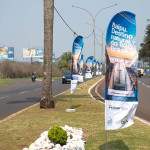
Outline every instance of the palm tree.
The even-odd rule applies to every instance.
[[[44,61],[43,72],[44,76],[43,83],[43,92],[42,97],[40,103],[40,108],[54,108],[54,102],[52,98],[52,62],[53,44],[53,27],[54,9],[54,0],[44,0]]]

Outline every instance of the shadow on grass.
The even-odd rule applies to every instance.
[[[70,107],[72,108],[70,109],[74,109],[80,107],[82,105],[75,105]]]
[[[88,95],[63,95],[59,96],[55,98],[54,99],[55,104],[56,103],[60,101],[71,101],[69,100],[74,99],[78,98],[76,99],[86,98],[90,98],[90,96]]]
[[[107,144],[107,150],[129,150],[128,146],[126,145],[125,145],[124,141],[120,140],[115,141],[109,142]],[[99,146],[99,150],[105,150],[105,144]]]

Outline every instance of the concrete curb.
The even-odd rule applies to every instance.
[[[39,106],[40,102],[37,103],[32,105],[17,112],[12,114],[9,116],[1,120],[0,119],[0,123],[1,123],[8,120],[9,119],[10,119],[25,111],[37,106],[38,104]],[[67,89],[66,91],[64,91],[52,97],[55,97],[60,95],[68,91]]]
[[[97,100],[92,96],[91,92],[91,89],[102,80],[104,79],[104,77],[101,79],[93,85],[88,89],[88,92],[92,99]],[[150,126],[150,122],[147,121],[139,117],[135,116],[134,119],[141,121],[141,122]],[[99,96],[103,99],[105,98],[103,97],[102,97],[99,93],[98,96]],[[100,101],[99,102],[105,105],[106,104]],[[97,91],[96,92],[97,94]]]

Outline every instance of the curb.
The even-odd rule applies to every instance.
[[[106,77],[104,77],[102,78],[88,89],[88,92],[92,99],[97,100],[92,96],[91,92],[91,89],[102,80]],[[146,124],[150,126],[150,122],[143,119],[139,117],[135,116],[134,119],[135,119],[142,122],[142,123]],[[103,97],[99,94],[98,94],[103,100],[105,98]],[[105,105],[106,104],[100,101],[99,102]]]
[[[92,96],[91,92],[91,89],[97,84],[105,78],[103,77],[93,85],[88,89],[88,92],[92,99],[97,100]],[[99,101],[100,103],[105,104],[103,102]],[[102,97],[102,96],[101,95],[101,97]]]
[[[39,104],[41,103],[39,102],[37,103],[32,105],[17,112],[12,114],[5,118],[1,120],[0,119],[0,123],[1,123],[8,120],[9,119],[10,119],[25,111],[30,109],[38,105]],[[62,92],[52,97],[55,97],[60,95],[68,91],[70,89],[67,90]]]

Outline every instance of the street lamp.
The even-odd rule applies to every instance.
[[[101,34],[101,39],[102,37],[101,42],[101,49],[102,53],[101,60],[103,63],[103,49],[104,41],[103,43],[104,35],[104,34],[106,30],[108,28],[105,28],[105,30],[103,30],[98,26],[95,25],[95,28],[98,28],[100,30]],[[92,24],[86,23],[87,25],[94,26]]]
[[[110,8],[118,5],[119,4],[116,4],[103,8],[97,12],[95,16],[93,18],[93,15],[89,12],[91,11],[89,11],[84,8],[79,7],[72,5],[72,7],[84,10],[85,11],[91,16],[93,22],[93,26],[94,40],[94,60],[95,58],[95,22],[96,18],[100,12],[108,8]]]

